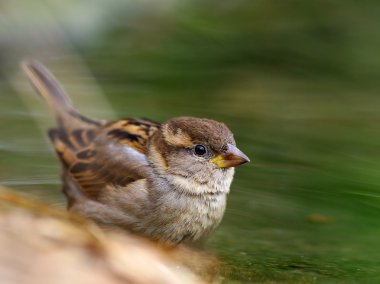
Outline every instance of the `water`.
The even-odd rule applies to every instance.
[[[221,7],[207,14],[207,7],[197,4],[187,6],[185,15],[170,14],[169,20],[158,17],[168,11],[137,16],[133,25],[126,27],[116,25],[106,35],[89,44],[78,45],[78,52],[92,71],[118,117],[146,117],[160,121],[176,116],[187,115],[212,118],[225,122],[233,131],[239,148],[251,158],[251,163],[238,168],[232,188],[225,217],[221,225],[205,246],[222,260],[221,273],[226,283],[374,283],[380,282],[380,196],[379,107],[380,103],[378,79],[380,67],[369,46],[376,46],[379,37],[366,28],[373,24],[378,27],[379,22],[372,12],[379,5],[361,7],[361,11],[369,18],[365,21],[355,13],[356,5],[348,4],[341,9],[314,4],[314,15],[308,14],[306,7],[301,7],[293,13],[291,4],[280,7],[271,4],[261,7],[256,0],[254,9],[243,0],[241,6]],[[15,189],[57,204],[65,204],[59,185],[59,165],[46,141],[32,118],[39,114],[29,112],[11,87],[5,83],[1,85],[0,124],[0,182]],[[91,109],[91,100],[80,105],[93,113],[101,113],[101,109]],[[151,26],[140,25],[144,18],[159,24]],[[270,27],[265,16],[275,13],[279,18],[272,18]],[[251,24],[249,11],[254,11],[255,19]],[[66,59],[64,53],[61,58],[54,58],[55,62]],[[248,12],[243,14],[245,2]],[[348,26],[353,19],[356,25]],[[43,116],[48,120],[47,112]]]

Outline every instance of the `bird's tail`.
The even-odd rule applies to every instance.
[[[71,130],[81,128],[94,128],[100,126],[102,122],[90,119],[82,115],[74,108],[70,99],[63,88],[56,79],[50,72],[50,71],[37,61],[33,60],[26,60],[21,63],[21,67],[27,76],[33,86],[44,99],[57,120],[58,128],[62,128],[70,131]]]

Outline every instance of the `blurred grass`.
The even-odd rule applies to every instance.
[[[380,191],[379,114],[380,36],[380,3],[373,1],[321,1],[208,1],[175,2],[154,6],[150,1],[115,7],[101,34],[88,40],[76,36],[73,29],[67,29],[68,34],[107,95],[118,116],[142,116],[162,121],[174,116],[189,115],[214,118],[225,122],[233,131],[240,147],[254,162],[238,169],[231,193],[225,219],[207,246],[224,260],[221,271],[226,283],[374,283],[380,282],[380,225]],[[45,185],[14,185],[19,190],[30,191],[37,187],[42,189],[36,194],[60,201],[58,186],[58,163],[46,149],[38,149],[44,142],[35,132],[35,127],[17,97],[2,95],[0,129],[2,133],[0,153],[0,180],[49,180]],[[9,95],[13,92],[3,84],[1,90]]]

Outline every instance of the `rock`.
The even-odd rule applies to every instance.
[[[105,283],[109,284],[130,283],[203,283],[201,279],[178,261],[174,261],[166,251],[147,241],[130,235],[102,231],[95,225],[62,209],[53,207],[22,197],[0,187],[0,275],[1,283],[27,283],[31,284],[50,283],[54,284],[79,283],[84,284],[88,283],[95,284]]]

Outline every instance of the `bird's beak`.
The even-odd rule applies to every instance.
[[[250,159],[241,151],[235,146],[231,144],[227,144],[227,150],[223,153],[209,160],[209,161],[214,163],[217,167],[222,168],[226,168],[235,167],[250,161]]]

